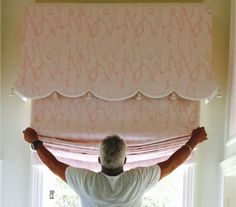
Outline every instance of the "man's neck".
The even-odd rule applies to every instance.
[[[115,169],[109,169],[102,166],[102,168],[101,172],[102,172],[107,175],[110,176],[116,176],[123,172],[123,167]]]

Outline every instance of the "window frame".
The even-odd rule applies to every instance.
[[[183,183],[183,189],[182,196],[183,194],[182,201],[182,207],[193,207],[194,205],[194,181],[195,175],[194,177],[195,168],[195,164],[196,163],[192,162],[190,163],[186,163],[185,165],[186,167],[184,172]],[[32,174],[33,180],[32,185],[33,183],[32,190],[32,207],[43,207],[43,169],[42,164],[37,164],[39,165],[32,165]]]

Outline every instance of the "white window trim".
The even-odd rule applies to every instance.
[[[32,168],[32,207],[43,207],[43,201],[42,203],[43,195],[43,168],[39,165],[33,165]]]
[[[218,206],[223,207],[224,207],[224,181],[225,177],[229,176],[236,175],[236,155],[225,160],[220,163],[220,194],[219,198],[221,199],[219,201],[220,205]]]
[[[189,164],[187,164],[187,166],[186,170],[184,174],[183,183],[183,197],[182,199],[183,207],[193,207],[194,195],[194,178],[195,164],[193,163]],[[43,207],[43,167],[40,165],[34,165],[32,166],[33,178],[32,198],[32,207]]]
[[[2,159],[0,159],[0,207],[2,207]]]
[[[195,165],[193,162],[192,164],[188,164],[187,168],[184,174],[183,182],[183,207],[193,207],[194,195],[194,177]]]

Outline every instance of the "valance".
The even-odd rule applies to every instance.
[[[60,158],[67,159],[75,165],[79,163],[80,167],[96,168],[100,166],[97,163],[98,151],[100,142],[106,135],[117,134],[125,140],[128,146],[128,167],[140,165],[144,166],[149,164],[153,164],[164,158],[181,146],[189,139],[192,129],[198,126],[199,122],[199,102],[180,99],[173,101],[168,98],[157,99],[143,98],[142,100],[130,99],[123,101],[115,102],[105,101],[97,98],[87,99],[86,97],[76,98],[67,98],[60,95],[56,98],[52,96],[42,99],[32,101],[32,116],[31,125],[39,132],[40,137],[51,150]]]
[[[21,71],[15,85],[16,91],[24,97],[35,99],[49,96],[54,90],[66,97],[80,97],[89,91],[101,99],[115,101],[128,99],[139,92],[150,98],[159,98],[167,96],[174,91],[183,98],[193,100],[203,100],[215,94],[217,87],[211,73],[211,16],[205,4],[164,4],[146,3],[144,4],[102,4],[60,5],[47,5],[27,6],[25,9],[23,25],[23,37],[22,64]]]

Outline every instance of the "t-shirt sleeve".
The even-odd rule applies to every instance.
[[[65,173],[66,181],[70,188],[71,188],[78,194],[79,194],[81,187],[82,184],[84,180],[86,175],[86,174],[90,171],[82,168],[77,168],[69,166],[69,167],[66,168]]]
[[[143,189],[148,190],[152,187],[157,184],[160,179],[161,171],[159,165],[155,165],[147,167],[143,167],[137,168],[135,169],[137,178],[140,182],[138,183],[141,183]]]

